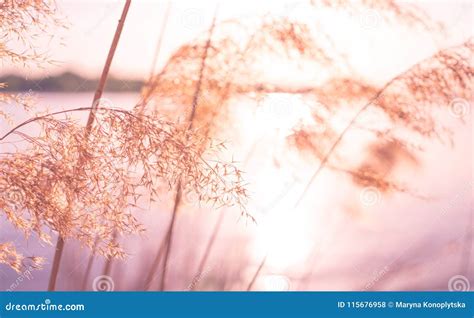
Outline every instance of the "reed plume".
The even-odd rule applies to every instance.
[[[97,237],[96,251],[106,257],[124,257],[125,253],[113,238],[114,228],[121,235],[143,232],[144,228],[131,213],[145,192],[149,191],[149,199],[157,200],[158,189],[166,185],[171,188],[180,183],[185,191],[195,192],[201,200],[217,206],[224,205],[244,206],[246,194],[240,170],[234,164],[221,161],[215,156],[226,146],[214,142],[199,132],[184,125],[159,118],[136,114],[121,109],[105,108],[98,104],[93,107],[77,108],[34,117],[14,127],[0,138],[8,143],[8,138],[13,135],[20,136],[29,146],[24,150],[11,153],[0,153],[0,178],[3,190],[0,199],[0,208],[10,222],[27,236],[35,234],[44,242],[51,243],[51,231],[57,232],[62,239],[76,239],[83,245],[92,248]],[[57,115],[94,111],[94,120],[86,129],[70,118],[56,119]],[[2,245],[5,260],[19,260],[23,258],[7,245]],[[20,131],[26,125],[36,125],[42,132],[37,136],[31,136]],[[84,143],[85,134],[88,140]],[[15,261],[8,264],[19,264]]]
[[[59,17],[59,13],[55,1],[17,0],[7,0],[0,3],[0,33],[0,59],[8,61],[20,65],[34,65],[38,66],[49,60],[45,52],[39,52],[35,44],[35,38],[39,36],[43,36],[47,35],[54,38],[54,33],[51,32],[53,26],[64,26],[64,21]]]
[[[38,51],[35,41],[37,37],[47,35],[54,38],[52,27],[65,27],[64,21],[59,16],[55,1],[39,1],[29,0],[25,1],[15,0],[8,0],[0,2],[0,60],[2,63],[25,67],[40,66],[52,62],[45,52]],[[15,94],[2,92],[2,89],[6,88],[8,83],[0,83],[0,118],[11,124],[11,113],[4,108],[8,105],[18,105],[26,110],[30,110],[34,105],[34,101],[29,94]]]
[[[330,70],[339,73],[346,67],[347,62],[339,50],[327,44],[330,34],[316,21],[301,21],[292,17],[279,17],[264,15],[263,17],[224,21],[216,25],[212,43],[208,51],[205,70],[201,82],[201,92],[197,107],[198,111],[194,120],[199,127],[208,127],[209,131],[223,129],[228,122],[229,107],[238,97],[247,96],[254,98],[272,93],[282,93],[305,94],[308,90],[325,88],[315,84],[290,86],[276,83],[270,80],[264,70],[259,67],[259,62],[266,58],[275,58],[278,62],[304,63],[305,67],[321,74]],[[206,46],[207,39],[204,34],[193,41],[182,46],[171,56],[161,71],[149,82],[142,92],[144,103],[138,104],[141,109],[145,108],[150,111],[159,109],[159,113],[175,118],[184,118],[192,111],[190,107],[200,73],[201,53]],[[429,30],[438,30],[440,26],[428,18],[422,10],[412,5],[400,5],[392,1],[383,2],[365,1],[356,4],[349,1],[330,2],[326,1],[306,2],[306,7],[316,17],[321,8],[339,11],[350,12],[364,8],[373,10],[380,14],[382,22],[390,23],[396,21],[412,26],[419,26]],[[332,87],[337,96],[345,96],[337,90],[346,84],[359,85],[360,89],[376,89],[364,83],[357,83],[357,77],[351,74]]]
[[[355,102],[368,98],[377,92],[378,87],[365,83],[353,74],[330,79],[322,84],[301,84],[292,86],[271,81],[257,63],[267,58],[274,58],[281,62],[296,62],[306,65],[311,65],[311,70],[319,71],[341,73],[340,65],[347,66],[343,54],[326,43],[330,35],[321,28],[316,19],[311,23],[299,21],[291,17],[275,17],[266,15],[257,19],[223,21],[216,25],[212,43],[206,58],[206,68],[203,73],[199,71],[202,60],[202,53],[206,46],[207,40],[205,36],[199,37],[193,41],[180,47],[170,58],[161,71],[149,81],[142,94],[145,102],[139,105],[140,110],[146,109],[149,113],[157,112],[174,119],[186,117],[195,109],[194,124],[205,129],[210,136],[217,135],[231,124],[229,112],[234,102],[241,98],[250,97],[254,102],[272,93],[285,93],[297,95],[312,106],[314,120],[325,125],[334,110],[330,105],[346,102]],[[420,26],[427,31],[440,27],[436,23],[432,23],[422,11],[414,6],[403,6],[391,1],[382,4],[374,1],[363,1],[362,8],[377,10],[384,22],[391,23],[400,21],[410,26]],[[315,15],[321,8],[354,12],[362,7],[348,1],[333,2],[323,1],[307,2],[307,5]],[[337,132],[328,127],[325,138],[314,139],[314,144],[320,148],[320,157],[324,154],[324,144],[331,144],[331,138],[337,137]],[[309,141],[312,132],[307,129],[295,134],[290,141],[301,145],[304,133]],[[192,109],[195,88],[198,84],[201,88],[196,107]],[[402,190],[403,188],[391,182],[390,186]],[[354,170],[344,169],[349,173],[357,174]],[[359,173],[359,178],[365,177]]]
[[[6,193],[16,191],[19,195],[14,198],[3,196],[0,202],[7,217],[16,227],[28,234],[36,232],[43,241],[50,242],[50,235],[42,229],[48,228],[58,232],[63,238],[74,238],[91,248],[97,235],[100,239],[96,251],[107,257],[123,257],[124,253],[120,247],[113,243],[113,228],[124,234],[142,232],[143,228],[133,215],[131,211],[146,189],[150,191],[151,199],[157,199],[157,188],[164,182],[171,188],[180,181],[185,190],[195,192],[203,201],[218,205],[233,205],[244,206],[245,194],[241,173],[233,164],[218,161],[214,155],[224,146],[220,143],[215,145],[205,137],[183,125],[144,116],[139,117],[130,112],[119,109],[99,108],[96,115],[96,123],[91,130],[89,147],[84,148],[83,138],[85,131],[72,120],[56,120],[53,114],[35,118],[31,121],[41,125],[42,133],[39,137],[31,137],[14,128],[2,139],[14,134],[22,137],[32,145],[27,152],[2,154],[0,159],[0,175],[5,184]],[[74,165],[82,154],[86,159],[79,172]],[[89,107],[59,112],[87,111]],[[201,149],[203,142],[211,145],[205,152]]]
[[[435,113],[437,109],[453,112],[454,103],[460,100],[464,107],[468,107],[473,98],[472,89],[474,69],[472,64],[473,40],[470,39],[461,45],[443,50],[417,64],[388,82],[374,94],[364,106],[360,108],[342,131],[338,132],[328,126],[322,134],[312,127],[299,128],[289,140],[301,150],[310,152],[320,160],[320,164],[305,188],[298,202],[299,203],[322,168],[326,166],[344,172],[352,174],[357,185],[374,186],[384,191],[393,190],[403,191],[408,190],[395,182],[382,178],[375,172],[362,166],[353,170],[341,167],[341,163],[333,163],[329,161],[336,148],[350,129],[361,129],[357,122],[364,114],[370,110],[374,112],[387,122],[390,128],[378,128],[366,126],[361,128],[369,131],[380,141],[389,142],[397,147],[414,155],[418,151],[422,149],[420,144],[409,140],[400,131],[407,133],[412,137],[417,135],[423,138],[436,139],[440,141],[450,142],[451,131],[435,120]]]
[[[0,3],[0,62],[15,65],[30,66],[50,62],[45,53],[38,52],[35,47],[34,40],[38,35],[53,34],[49,31],[51,26],[64,26],[62,20],[58,18],[56,5],[54,1],[29,1],[10,0]],[[0,120],[12,125],[12,115],[4,106],[17,105],[28,111],[32,109],[34,102],[30,94],[14,94],[1,92],[9,83],[0,83]],[[30,259],[34,267],[41,267],[43,259],[36,257],[26,257],[18,253],[12,242],[0,243],[0,262],[8,265],[18,272],[22,269],[26,260]],[[0,210],[7,211],[16,208],[15,199],[22,195],[21,189],[8,189],[8,184],[5,179],[0,179]]]

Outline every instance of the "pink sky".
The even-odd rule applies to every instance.
[[[97,77],[103,64],[119,17],[122,9],[123,1],[115,0],[83,1],[67,0],[58,1],[61,11],[69,23],[69,28],[62,30],[56,30],[58,40],[50,41],[44,40],[39,42],[40,50],[47,50],[53,59],[61,65],[43,70],[28,70],[27,74],[38,75],[56,73],[68,70],[72,70],[91,77]],[[473,5],[467,1],[445,1],[434,2],[421,1],[416,4],[425,9],[431,16],[444,22],[448,27],[448,33],[446,37],[412,36],[408,37],[406,33],[394,33],[395,40],[382,46],[374,46],[375,41],[380,40],[380,32],[374,32],[374,38],[354,38],[346,24],[335,23],[333,29],[335,39],[339,38],[344,49],[349,49],[356,59],[355,63],[361,68],[368,64],[373,65],[375,58],[367,58],[367,46],[373,56],[380,56],[399,51],[391,65],[403,67],[429,55],[438,49],[460,43],[473,33]],[[149,71],[167,3],[163,1],[142,0],[132,2],[127,20],[112,67],[112,74],[127,77],[143,78]],[[162,65],[174,50],[208,28],[217,2],[213,1],[172,1],[171,10],[159,60]],[[245,0],[237,2],[221,1],[217,20],[222,21],[230,18],[259,15],[270,11],[285,14],[298,2],[278,1],[256,1]],[[25,73],[24,70],[13,69],[7,65],[3,65],[0,74],[15,72]],[[377,24],[374,29],[379,29]]]

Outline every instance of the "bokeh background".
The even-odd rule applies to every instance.
[[[388,192],[355,184],[348,176],[326,168],[311,186],[303,200],[296,205],[318,162],[288,145],[287,140],[296,125],[308,116],[304,102],[291,94],[274,94],[262,100],[257,108],[243,99],[235,103],[227,130],[220,136],[230,144],[226,155],[234,158],[244,172],[250,194],[247,210],[257,222],[241,217],[239,209],[225,208],[217,210],[199,204],[194,196],[186,196],[178,217],[168,267],[167,290],[246,290],[258,270],[259,274],[252,286],[254,290],[449,290],[453,277],[463,276],[462,284],[474,284],[473,259],[473,135],[471,101],[462,124],[449,111],[437,113],[435,119],[453,130],[452,143],[424,139],[423,150],[413,158],[404,157],[388,146],[378,158],[370,150],[371,143],[356,132],[350,132],[341,147],[342,160],[348,162],[376,162],[381,165],[390,165],[390,171],[414,193]],[[92,102],[93,92],[82,89],[83,80],[99,78],[123,5],[123,1],[59,1],[60,13],[67,22],[67,28],[58,28],[53,37],[40,37],[35,44],[55,62],[43,67],[21,67],[5,64],[0,67],[0,77],[15,76],[35,82],[34,88],[16,93],[31,95],[39,112],[87,106]],[[335,45],[347,58],[354,72],[369,82],[383,83],[439,50],[461,43],[472,35],[474,19],[472,2],[452,1],[415,2],[432,18],[446,25],[445,32],[426,32],[408,27],[388,24],[374,11],[362,11],[345,15],[328,12],[320,18]],[[180,46],[208,32],[217,2],[176,1],[171,4],[159,1],[137,1],[132,4],[111,70],[117,87],[104,93],[104,99],[113,106],[132,109],[140,99],[139,85],[148,78],[152,67],[156,45],[167,9],[168,18],[156,69],[160,69]],[[155,254],[164,237],[171,215],[173,193],[164,191],[160,202],[145,205],[136,211],[148,230],[143,236],[119,238],[129,255],[125,260],[115,260],[107,265],[115,290],[143,290]],[[21,275],[4,266],[0,266],[0,289],[29,290],[44,290],[47,284],[54,251],[52,246],[38,244],[34,238],[27,239],[1,218],[1,241],[13,241],[25,255],[44,256],[47,260],[44,269]],[[265,15],[294,15],[307,20],[305,7],[299,2],[275,1],[220,2],[216,21],[247,19]],[[80,290],[91,251],[69,240],[58,279],[58,290]],[[293,71],[285,64],[268,63],[262,65],[272,76],[296,81],[312,77],[314,70]],[[76,86],[74,81],[62,91],[49,89],[48,80],[66,73],[80,77]],[[103,274],[107,261],[97,255],[85,288],[92,291],[94,278]],[[203,272],[196,276],[200,261],[214,234],[213,245]],[[29,116],[11,104],[14,120],[19,122]],[[10,126],[2,121],[0,133],[5,133]],[[149,288],[156,289],[159,282],[154,281]],[[1,143],[2,150],[13,146]]]

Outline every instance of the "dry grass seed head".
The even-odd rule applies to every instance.
[[[100,109],[96,115],[96,121],[85,145],[83,138],[85,131],[72,120],[59,120],[46,116],[40,120],[43,133],[40,137],[32,138],[20,132],[14,132],[31,143],[31,149],[27,152],[2,155],[0,159],[0,180],[5,180],[5,192],[18,193],[17,197],[5,196],[0,198],[0,204],[10,222],[28,235],[35,231],[46,243],[51,240],[44,227],[58,232],[61,237],[76,239],[92,249],[97,236],[98,240],[96,247],[99,253],[107,257],[124,257],[124,252],[114,241],[114,232],[124,235],[143,232],[144,228],[132,214],[137,200],[145,190],[156,196],[158,186],[164,182],[171,187],[180,182],[186,191],[193,191],[203,201],[219,206],[239,206],[244,213],[246,194],[241,173],[233,164],[208,160],[207,155],[220,149],[204,150],[202,144],[212,144],[205,137],[185,126],[163,120],[116,109]]]

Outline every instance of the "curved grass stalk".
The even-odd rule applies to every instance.
[[[363,105],[351,119],[338,136],[329,149],[326,154],[322,159],[318,167],[312,175],[294,206],[294,208],[297,208],[307,193],[310,187],[320,173],[327,164],[331,156],[337,147],[341,142],[345,136],[355,124],[359,117],[371,106],[378,100],[389,86],[398,80],[402,78],[408,73],[416,66],[427,60],[431,59],[433,57],[430,57],[418,63],[399,74],[388,81],[367,103]]]
[[[106,83],[113,58],[116,50],[131,2],[131,0],[126,0],[112,43],[106,60],[98,86],[94,96],[86,127],[84,138],[85,144],[88,141],[95,118],[95,113],[99,105],[98,101],[100,100]],[[53,263],[48,286],[48,291],[54,291],[56,288],[56,283],[60,267],[61,260],[65,244],[64,240],[60,235],[57,241]],[[78,166],[82,165],[83,158],[79,158]]]
[[[149,82],[153,76],[154,76],[158,58],[161,48],[168,21],[169,16],[171,9],[172,3],[168,0],[167,4],[159,34],[157,43],[153,57],[153,59],[149,76]],[[90,269],[94,260],[95,250],[93,250],[89,262],[84,280],[85,282],[90,274]],[[112,265],[113,259],[108,259],[104,271],[105,275],[109,275],[106,273],[109,273]],[[150,277],[147,281],[151,281]],[[84,289],[84,282],[83,284],[83,291]],[[161,256],[161,253],[157,254]],[[141,107],[141,112],[143,109]]]

